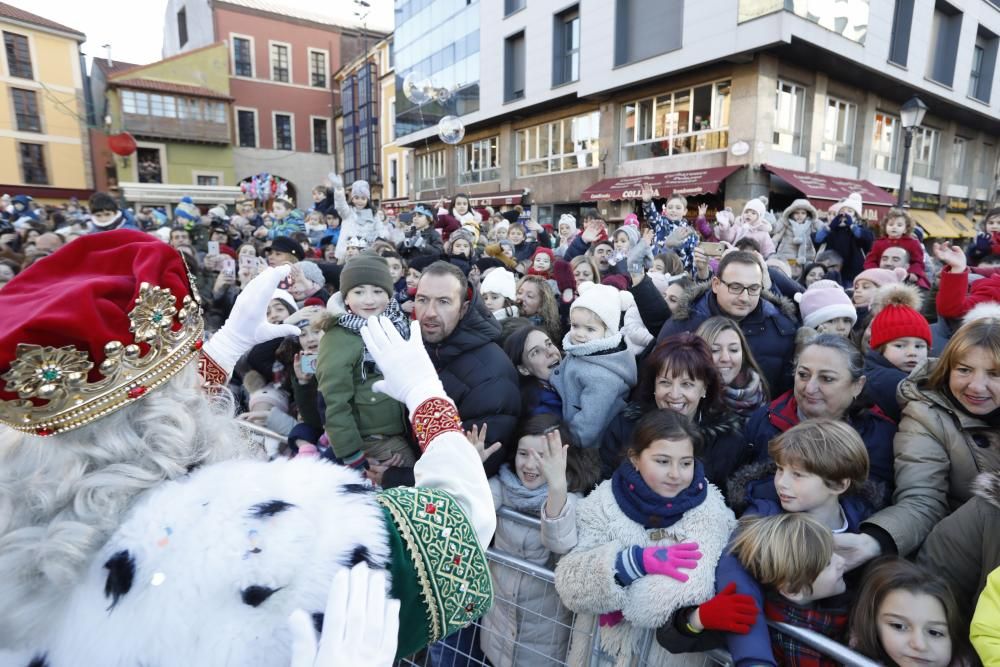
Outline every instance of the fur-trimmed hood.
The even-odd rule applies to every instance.
[[[973,490],[974,494],[982,498],[1000,510],[1000,472],[985,472],[978,475],[973,483]]]
[[[702,306],[702,299],[710,299],[711,289],[711,281],[696,284],[682,294],[672,318],[676,320],[683,321],[691,318],[694,310]],[[758,307],[763,307],[766,315],[780,313],[793,320],[798,320],[798,310],[796,304],[789,298],[775,294],[766,289],[761,291],[761,302]],[[707,309],[707,301],[704,305]]]
[[[805,210],[807,213],[808,219],[815,220],[817,219],[817,212],[815,207],[810,203],[808,199],[801,198],[793,201],[791,205],[786,208],[782,213],[780,218],[783,223],[789,224],[791,214],[798,210]]]
[[[729,504],[737,515],[741,515],[761,500],[768,501],[773,499],[767,497],[773,489],[773,479],[778,467],[774,461],[763,461],[742,467],[732,475],[727,484],[727,496]],[[841,503],[849,515],[868,515],[881,509],[884,505],[885,492],[882,484],[869,478],[855,493],[842,496]]]

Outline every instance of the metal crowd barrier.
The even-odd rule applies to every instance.
[[[585,641],[590,645],[584,662],[572,663],[569,656],[570,642],[569,637],[556,655],[542,655],[522,642],[520,636],[496,638],[480,619],[466,629],[442,642],[397,663],[403,667],[489,667],[493,665],[479,648],[484,637],[490,642],[504,646],[504,662],[516,666],[524,662],[549,667],[602,667],[615,664],[614,658],[601,650],[596,619],[585,627],[580,627],[577,614],[570,615],[568,620],[539,617],[535,609],[523,608],[516,600],[502,599],[498,594],[494,605],[514,606],[522,617],[517,630],[530,626],[537,633],[537,622],[552,625],[552,636],[569,633],[573,641]],[[783,623],[769,621],[769,625],[847,667],[877,667],[877,663],[841,644],[815,632]],[[536,581],[546,587],[546,595],[558,597],[554,587],[554,571],[491,547],[486,552],[492,568],[503,568]],[[653,667],[657,662],[654,651],[655,631],[650,630],[644,634],[639,650],[629,663],[632,667]],[[497,517],[540,529],[540,519],[501,506]],[[704,653],[705,664],[731,666],[733,662],[726,651],[717,650]]]

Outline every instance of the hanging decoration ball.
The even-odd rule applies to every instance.
[[[419,105],[426,103],[429,99],[426,80],[416,71],[410,71],[403,80],[403,93],[406,98],[414,104]]]
[[[442,142],[452,145],[455,145],[461,142],[465,135],[465,129],[464,124],[460,118],[452,115],[448,115],[441,118],[438,124],[438,135]]]
[[[452,92],[446,87],[440,87],[435,89],[434,94],[434,98],[437,102],[442,103],[446,103],[450,100],[452,96]]]
[[[133,136],[128,132],[121,132],[121,133],[108,136],[108,144],[112,152],[120,156],[129,156],[137,150],[137,144]]]

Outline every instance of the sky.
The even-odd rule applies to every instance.
[[[112,59],[139,64],[146,64],[161,59],[162,36],[164,17],[167,0],[8,0],[8,3],[80,31],[89,37],[82,48],[89,64],[92,57],[106,57],[108,51],[102,45],[110,43]],[[332,13],[354,22],[352,0],[268,0],[274,4],[280,4],[316,12]],[[364,0],[370,4],[369,29],[390,31],[393,23],[393,0]]]

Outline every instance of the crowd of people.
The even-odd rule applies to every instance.
[[[463,194],[390,216],[374,205],[367,182],[344,183],[332,174],[304,207],[281,197],[264,210],[251,199],[201,212],[189,199],[178,203],[171,220],[155,210],[126,211],[107,193],[57,210],[37,207],[24,195],[0,203],[0,289],[22,270],[80,236],[122,228],[145,230],[178,249],[198,284],[209,336],[229,318],[240,293],[266,267],[292,267],[268,304],[268,322],[295,325],[302,334],[259,342],[239,360],[231,384],[241,418],[283,436],[282,457],[319,457],[361,471],[371,484],[385,489],[412,486],[420,453],[405,404],[380,391],[383,374],[361,333],[369,317],[384,316],[404,340],[417,326],[435,370],[485,468],[495,504],[541,518],[540,531],[499,517],[495,547],[555,571],[556,600],[525,574],[494,568],[497,602],[480,622],[429,647],[432,665],[579,665],[592,647],[564,623],[573,614],[596,619],[602,650],[618,664],[629,664],[648,629],[657,637],[649,664],[700,664],[698,653],[723,647],[737,665],[833,665],[834,660],[767,625],[778,620],[819,632],[882,664],[956,666],[1000,663],[1000,354],[1000,208],[989,210],[966,249],[928,236],[903,208],[867,222],[857,193],[822,211],[804,198],[775,213],[764,198],[748,200],[741,212],[694,207],[682,195],[656,201],[649,187],[617,226],[590,207],[543,226],[525,208],[474,208]]]

